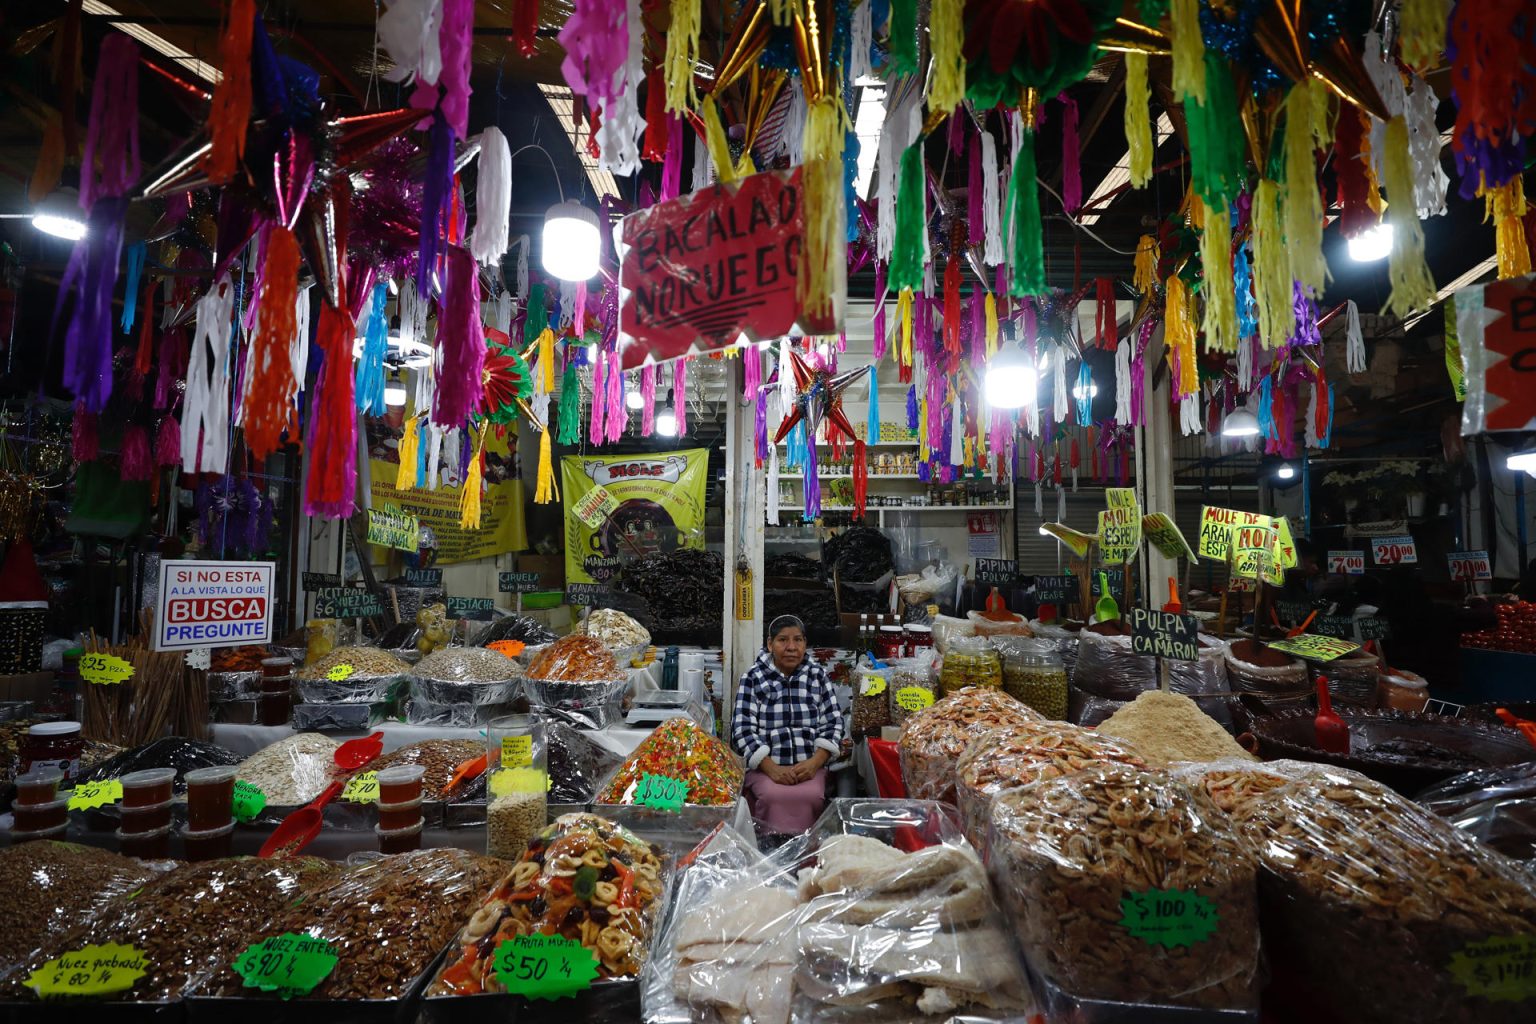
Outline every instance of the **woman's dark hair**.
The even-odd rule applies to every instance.
[[[806,631],[803,621],[797,616],[787,614],[776,617],[769,625],[766,636],[770,641],[785,629],[792,628],[799,629],[804,636]]]

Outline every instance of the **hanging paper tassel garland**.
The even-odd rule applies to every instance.
[[[1007,220],[1011,230],[1009,268],[1012,276],[1011,294],[1016,297],[1045,294],[1046,288],[1040,207],[1036,180],[1035,133],[1031,127],[1016,128],[1019,141],[1015,148],[1013,172],[1009,187]]]
[[[1408,153],[1407,130],[1403,117],[1397,115],[1387,124],[1384,145],[1384,182],[1389,202],[1386,218],[1393,227],[1393,247],[1389,257],[1389,280],[1392,287],[1385,308],[1400,317],[1405,317],[1414,310],[1426,308],[1436,301],[1435,286],[1425,261],[1423,232],[1412,201],[1412,170]]]
[[[183,401],[181,445],[182,468],[186,472],[224,472],[227,463],[229,422],[228,364],[235,297],[235,287],[226,275],[198,302],[196,323],[187,370],[186,389]]]
[[[432,421],[443,426],[456,426],[467,420],[480,403],[483,391],[483,372],[486,350],[479,312],[480,298],[477,266],[469,251],[459,246],[449,246],[446,255],[445,299],[439,320],[438,337],[440,364]]]
[[[889,285],[898,289],[921,289],[923,282],[924,254],[927,228],[926,195],[927,190],[923,164],[923,145],[920,140],[908,147],[901,157],[901,174],[896,216],[896,232],[888,274]]]
[[[1325,113],[1318,111],[1316,101],[1324,97],[1306,81],[1294,85],[1285,103],[1286,119],[1284,134],[1285,184],[1283,195],[1284,243],[1291,277],[1300,282],[1310,295],[1321,295],[1329,276],[1322,251],[1323,211],[1318,187],[1314,149],[1316,134],[1313,123]],[[1403,198],[1411,199],[1411,185]],[[1406,138],[1404,134],[1403,149],[1406,157]]]
[[[665,54],[666,112],[682,115],[699,104],[694,78],[694,68],[698,60],[701,25],[701,0],[670,0],[671,22],[666,37]],[[716,166],[723,173],[725,168]]]
[[[99,431],[98,414],[86,411],[81,404],[77,402],[71,426],[71,453],[75,462],[80,463],[95,460],[99,455]]]
[[[688,427],[687,416],[687,359],[679,359],[673,365],[673,384],[674,412],[678,437],[686,436]]]
[[[965,66],[962,49],[964,31],[962,21],[963,0],[932,0],[929,12],[929,43],[932,56],[932,69],[928,95],[929,110],[952,111],[963,101],[965,92]]]
[[[387,411],[384,400],[385,369],[384,362],[387,351],[388,318],[385,309],[388,296],[387,286],[382,282],[374,286],[367,320],[364,330],[363,347],[356,364],[355,399],[359,413],[368,416],[384,416]]]
[[[580,442],[580,410],[581,404],[579,380],[574,362],[568,362],[563,374],[561,383],[557,430],[559,442],[564,445],[574,445]]]
[[[1205,314],[1203,323],[1206,351],[1236,353],[1238,341],[1235,295],[1231,253],[1230,223],[1226,209],[1206,210],[1204,229],[1201,238],[1201,258],[1205,273]]]
[[[235,175],[238,162],[244,158],[247,128],[250,119],[252,99],[251,54],[256,15],[254,0],[233,0],[229,21],[220,45],[220,68],[223,75],[213,94],[209,118],[210,145],[203,162],[203,170],[209,181],[217,184],[228,181]]]
[[[917,0],[890,0],[889,43],[889,57],[891,70],[897,75],[908,76],[918,73]]]
[[[1254,257],[1252,269],[1260,339],[1266,348],[1279,348],[1293,332],[1295,325],[1292,298],[1292,282],[1280,207],[1278,185],[1267,179],[1259,179],[1251,206]]]
[[[1153,145],[1150,111],[1150,95],[1146,54],[1132,51],[1124,55],[1126,73],[1124,119],[1124,127],[1128,149],[1128,169],[1132,186],[1138,188],[1144,187],[1151,178]]]
[[[1491,220],[1495,226],[1497,276],[1499,280],[1522,276],[1531,272],[1531,258],[1523,222],[1528,210],[1521,176],[1515,176],[1503,185],[1480,191],[1485,200],[1486,220]]]
[[[1364,344],[1358,307],[1354,300],[1348,300],[1346,314],[1346,365],[1349,373],[1363,373],[1366,369],[1366,362]]]
[[[302,382],[295,379],[291,356],[297,330],[297,290],[300,256],[298,241],[290,230],[280,225],[268,232],[258,308],[260,317],[247,358],[245,395],[242,404],[242,421],[246,443],[255,458],[263,459],[279,447],[282,432],[289,422],[291,400]]]
[[[989,131],[981,131],[982,214],[984,229],[983,262],[988,266],[998,266],[1006,259],[1002,233],[1001,191],[995,141]]]
[[[511,193],[511,157],[506,138],[493,124],[482,130],[475,201],[476,221],[470,240],[470,250],[479,264],[486,266],[496,266],[508,248],[509,221]]]
[[[1172,0],[1170,13],[1173,69],[1172,82],[1175,99],[1190,100],[1204,104],[1206,97],[1206,75],[1204,69],[1204,48],[1198,16],[1199,0]]]

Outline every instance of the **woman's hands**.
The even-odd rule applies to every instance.
[[[829,752],[819,748],[810,758],[797,764],[786,766],[780,765],[771,758],[765,759],[759,767],[770,780],[779,785],[795,785],[811,780],[830,758]]]

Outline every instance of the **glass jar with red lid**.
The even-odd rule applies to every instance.
[[[19,745],[20,772],[24,773],[39,768],[56,768],[63,773],[65,780],[72,780],[78,775],[83,748],[80,723],[72,721],[39,722],[30,727]]]

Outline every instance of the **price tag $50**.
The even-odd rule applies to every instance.
[[[533,934],[505,940],[497,947],[493,963],[493,970],[508,992],[528,998],[554,1000],[571,996],[590,987],[598,972],[598,964],[592,952],[576,941],[556,935]]]

